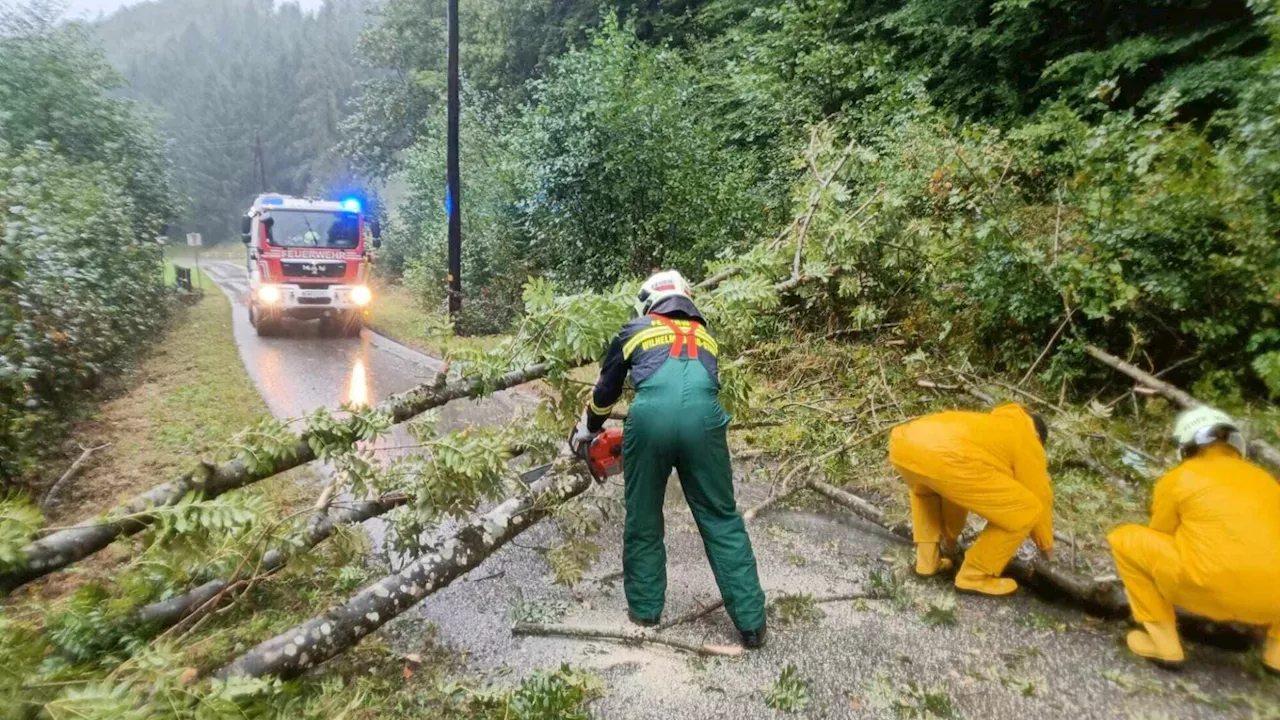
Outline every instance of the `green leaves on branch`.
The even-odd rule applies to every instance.
[[[39,509],[22,496],[14,496],[0,500],[0,571],[20,564],[23,558],[22,549],[43,523],[44,519]]]

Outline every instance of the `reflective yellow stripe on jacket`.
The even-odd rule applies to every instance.
[[[653,326],[639,332],[627,341],[623,348],[623,358],[628,360],[637,349],[646,350],[665,345],[672,345],[676,340],[676,335],[671,329],[654,320]],[[713,356],[718,356],[718,343],[700,324],[695,333],[695,338],[699,349],[709,351]],[[687,330],[690,325],[689,321],[673,320],[676,325]]]

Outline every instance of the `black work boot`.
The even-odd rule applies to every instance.
[[[660,619],[646,619],[638,617],[634,612],[628,609],[628,619],[633,623],[639,626],[647,628],[655,627],[660,624]]]
[[[759,629],[748,631],[740,631],[743,646],[748,649],[762,649],[766,643],[767,628],[763,624]]]

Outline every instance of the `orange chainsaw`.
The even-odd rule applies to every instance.
[[[623,469],[623,430],[619,428],[607,428],[590,443],[586,458],[590,473],[597,482],[602,483],[609,477],[621,473]]]

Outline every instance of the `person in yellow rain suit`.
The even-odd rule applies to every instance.
[[[1221,411],[1203,407],[1184,412],[1176,421],[1174,433],[1183,462],[1160,479],[1155,485],[1150,526],[1124,525],[1109,533],[1108,540],[1135,618],[1144,628],[1130,632],[1126,641],[1131,651],[1167,667],[1185,660],[1175,623],[1175,606],[1217,621],[1232,621],[1270,627],[1263,664],[1273,672],[1280,672],[1280,486],[1270,474],[1242,458],[1243,444],[1236,424]]]
[[[889,439],[889,460],[909,485],[917,574],[928,576],[951,568],[951,561],[942,558],[944,548],[952,552],[970,511],[987,519],[987,527],[968,551],[953,583],[960,590],[999,596],[1016,592],[1016,581],[999,577],[1028,535],[1044,555],[1051,556],[1054,542],[1051,516],[1053,497],[1045,450],[1047,428],[1043,421],[1019,404],[1005,404],[988,413],[953,411],[930,415],[894,428]]]

